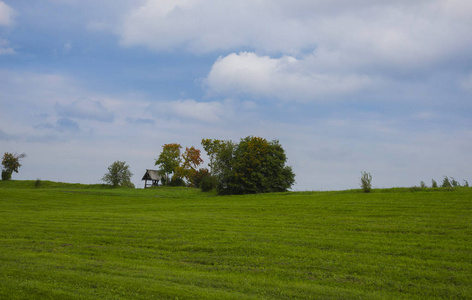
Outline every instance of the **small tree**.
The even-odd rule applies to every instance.
[[[135,187],[131,182],[132,173],[129,169],[129,165],[127,165],[125,161],[116,161],[108,167],[108,172],[103,176],[102,181],[115,187],[120,186],[131,187]]]
[[[6,152],[5,151],[2,161],[3,168],[2,173],[2,180],[10,180],[11,178],[12,173],[14,172],[18,173],[18,169],[21,167],[20,160],[21,159],[27,156],[26,155],[25,153],[21,154],[14,154]]]
[[[366,172],[361,172],[362,175],[361,180],[361,187],[364,192],[367,193],[371,192],[371,185],[372,177],[370,173]]]
[[[420,187],[423,188],[427,188],[427,187],[424,181],[421,181],[420,183]]]
[[[441,186],[441,187],[446,188],[451,188],[452,186],[452,185],[448,177],[446,176],[445,175]]]
[[[433,178],[432,180],[432,188],[437,188],[438,187],[437,183]]]
[[[469,184],[467,180],[463,180],[464,182],[463,186],[465,187],[469,187]]]
[[[451,178],[451,185],[454,187],[459,187],[460,185],[461,184],[452,177]]]

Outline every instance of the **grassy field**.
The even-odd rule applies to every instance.
[[[414,191],[407,189],[374,190],[372,194],[363,194],[358,191],[328,192],[303,192],[222,197],[188,188],[163,188],[143,190],[106,188],[100,185],[90,186],[42,182],[40,189],[34,188],[34,181],[0,182],[0,299],[436,299],[472,299],[472,188],[460,188],[453,191],[434,190]]]

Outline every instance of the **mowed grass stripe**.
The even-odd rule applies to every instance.
[[[296,193],[221,197],[188,189],[127,190],[93,189],[89,190],[33,189],[2,188],[0,192],[0,249],[0,294],[23,298],[64,297],[81,299],[100,298],[209,298],[247,299],[276,298],[329,298],[404,299],[445,298],[466,299],[471,297],[472,258],[471,253],[471,189],[462,189],[454,192],[374,193],[368,195],[351,192]]]

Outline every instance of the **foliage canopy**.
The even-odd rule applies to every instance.
[[[125,161],[116,161],[108,167],[108,172],[103,176],[102,181],[114,187],[120,186],[131,187],[135,187],[131,182],[132,173],[129,169],[129,165],[127,165]]]
[[[163,180],[165,183],[169,183],[169,176],[175,173],[176,168],[180,166],[181,162],[180,149],[182,148],[181,144],[173,143],[171,144],[164,144],[163,149],[155,163],[156,166],[159,166],[159,170],[162,176],[164,177]]]

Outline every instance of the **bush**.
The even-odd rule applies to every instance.
[[[132,188],[134,189],[135,187],[135,185],[130,181],[126,182],[125,181],[122,185],[123,187]]]
[[[465,187],[469,187],[469,184],[467,180],[463,180],[464,182],[463,186]]]
[[[427,187],[424,181],[421,181],[420,186],[420,187],[424,189],[424,188],[428,188]]]
[[[364,192],[367,193],[371,192],[371,185],[372,177],[370,173],[366,172],[361,172],[362,175],[361,180],[361,187]]]
[[[200,188],[201,183],[204,178],[210,176],[210,174],[209,170],[205,168],[202,168],[196,171],[195,172],[192,178],[193,183],[194,187],[199,188]]]
[[[437,188],[438,187],[437,183],[433,178],[432,180],[432,188]]]
[[[34,186],[35,184],[35,188],[40,188],[41,186],[41,181],[42,180],[38,179],[36,180]]]
[[[169,183],[170,186],[186,186],[186,184],[184,180],[182,178],[174,176],[174,178],[173,176]]]
[[[10,180],[12,175],[12,173],[5,170],[2,170],[2,180]]]
[[[200,183],[200,187],[202,192],[208,192],[212,190],[216,185],[216,183],[214,177],[210,176],[205,176],[207,177],[203,177],[201,182]]]

